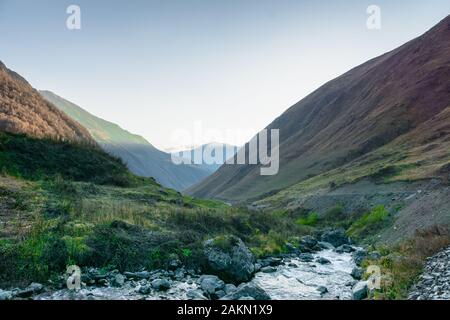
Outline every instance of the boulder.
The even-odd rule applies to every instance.
[[[206,271],[216,275],[227,282],[238,283],[249,281],[252,277],[255,271],[254,262],[254,256],[240,238],[232,236],[213,239],[207,240],[204,244],[204,254],[206,258]]]
[[[127,278],[136,279],[146,279],[150,278],[151,274],[150,272],[146,271],[143,271],[139,272],[125,272],[124,274]]]
[[[22,298],[26,298],[30,297],[35,294],[37,294],[43,291],[44,287],[42,284],[36,283],[32,283],[31,285],[26,288],[22,290],[19,290],[16,294],[15,292],[15,296]]]
[[[239,285],[235,292],[224,297],[221,299],[228,300],[239,300],[245,297],[250,297],[255,300],[268,300],[272,299],[270,297],[263,289],[256,285],[251,283],[246,283]]]
[[[322,242],[327,242],[334,246],[334,247],[338,247],[344,244],[350,244],[350,240],[345,233],[345,229],[336,229],[338,230],[334,230],[328,231],[322,234],[321,239]]]
[[[216,276],[212,275],[204,275],[199,278],[198,282],[203,291],[209,296],[211,296],[211,297],[215,295],[217,291],[223,290],[225,287],[225,282],[220,279]]]
[[[363,249],[358,249],[352,255],[356,265],[359,266],[361,266],[363,261],[366,259],[367,255],[367,251]]]
[[[352,277],[357,280],[361,280],[364,274],[364,269],[359,267],[356,267],[352,269],[351,275]]]
[[[158,291],[164,291],[170,289],[171,285],[169,281],[166,279],[156,279],[151,282],[152,289],[153,288]]]
[[[327,264],[331,264],[331,261],[323,257],[320,257],[316,259],[316,263],[317,262],[323,265]]]
[[[235,285],[231,284],[226,284],[224,288],[224,290],[226,294],[227,295],[228,295],[236,291],[237,289],[237,287]]]
[[[187,298],[193,300],[207,300],[207,298],[199,291],[201,290],[190,290],[186,292],[186,294]]]
[[[13,297],[13,295],[11,291],[5,291],[1,289],[0,290],[0,301],[11,300]]]
[[[139,287],[138,292],[141,294],[145,295],[150,294],[151,290],[151,286],[147,285],[143,285]]]
[[[299,244],[299,250],[304,253],[309,253],[319,251],[321,250],[320,246],[318,246],[318,242],[314,237],[310,236],[305,236],[301,238]]]
[[[328,294],[328,290],[327,288],[323,286],[319,286],[318,288],[317,286],[317,291],[322,295],[326,294],[327,292]]]
[[[351,253],[356,251],[356,249],[352,246],[347,244],[343,244],[345,245],[342,245],[335,249],[336,252],[341,253]]]
[[[298,259],[303,262],[312,262],[314,259],[315,258],[311,255],[313,254],[307,253],[303,253],[298,256]]]
[[[362,300],[366,298],[367,298],[368,292],[368,285],[367,281],[361,281],[357,283],[356,283],[354,287],[352,289],[352,294],[353,300]]]
[[[336,248],[333,245],[327,242],[320,241],[319,243],[318,241],[318,246],[323,250],[333,250]]]
[[[125,283],[126,278],[122,274],[118,274],[113,277],[111,282],[112,286],[117,287],[122,287]]]
[[[261,272],[266,273],[272,273],[277,271],[277,268],[269,266],[261,268]]]

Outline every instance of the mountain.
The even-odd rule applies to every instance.
[[[25,134],[32,137],[41,138],[50,138],[58,140],[75,142],[79,143],[96,144],[86,129],[53,106],[52,104],[44,100],[40,95],[26,80],[16,73],[10,70],[0,61],[0,130],[5,132]]]
[[[90,133],[95,140],[104,150],[113,155],[122,159],[134,174],[145,177],[153,177],[162,185],[181,191],[200,181],[209,175],[211,172],[199,166],[191,165],[177,165],[172,162],[170,154],[160,151],[142,137],[128,132],[117,125],[97,117],[89,113],[80,107],[64,99],[49,91],[40,91],[41,95],[48,101],[53,104],[68,116],[82,124]]]
[[[236,154],[238,147],[229,144],[216,142],[212,142],[191,149],[187,148],[182,150],[171,150],[170,153],[172,153],[179,158],[187,163],[194,163],[195,159],[195,155],[210,155],[212,164],[206,163],[205,159],[202,158],[202,164],[197,164],[202,168],[207,171],[211,174],[220,168],[224,164],[227,159],[227,149],[232,150],[230,158]]]
[[[188,191],[195,196],[241,201],[264,197],[291,186],[300,190],[296,184],[322,187],[355,181],[367,176],[387,175],[392,179],[424,179],[434,177],[445,177],[449,169],[450,131],[450,15],[423,35],[386,54],[365,63],[326,84],[290,108],[266,128],[271,129],[280,129],[280,172],[274,176],[259,176],[259,165],[224,165],[215,173]]]

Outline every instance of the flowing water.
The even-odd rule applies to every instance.
[[[337,253],[331,250],[325,250],[314,254],[314,262],[303,262],[296,258],[288,259],[278,266],[274,272],[270,273],[258,272],[251,282],[261,287],[274,300],[300,300],[305,299],[309,300],[326,299],[352,299],[352,286],[355,282],[350,274],[355,265],[350,253]],[[147,294],[139,294],[139,288],[146,284],[146,280],[138,281],[126,281],[124,285],[118,288],[112,287],[87,287],[75,292],[67,289],[44,293],[34,297],[35,299],[50,300],[65,300],[69,299],[82,300],[156,300],[163,299],[180,300],[191,299],[195,297],[195,293],[200,294],[201,290],[196,283],[197,277],[188,276],[179,281],[173,281],[170,289],[163,292],[152,290]],[[320,257],[325,258],[332,263],[322,265],[315,260]]]

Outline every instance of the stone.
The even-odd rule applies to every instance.
[[[187,298],[193,300],[207,300],[207,298],[198,290],[190,290],[186,292],[186,294]]]
[[[151,290],[151,286],[147,285],[144,285],[139,287],[138,292],[141,294],[146,295],[150,294]]]
[[[225,285],[224,281],[223,281],[216,276],[214,275],[204,275],[200,277],[198,283],[199,281],[200,286],[205,293],[210,296],[211,296],[215,295],[216,291],[220,291],[220,290],[224,289]]]
[[[355,284],[355,285],[352,289],[352,294],[353,300],[362,300],[366,298],[367,298],[368,292],[368,285],[366,281],[361,281]]]
[[[236,284],[248,281],[252,278],[255,271],[254,262],[254,256],[245,244],[238,238],[233,236],[229,236],[224,239],[213,239],[207,240],[204,244],[204,253],[207,263],[206,271],[218,276],[222,279]]]
[[[327,242],[320,241],[319,243],[318,241],[318,245],[321,249],[326,250],[333,250],[336,248],[333,245]]]
[[[235,285],[231,284],[226,284],[224,288],[224,290],[226,294],[227,295],[228,295],[236,291],[237,289],[237,287]]]
[[[152,289],[153,288],[158,291],[164,291],[170,289],[171,285],[169,281],[166,279],[156,279],[151,282]]]
[[[301,238],[299,244],[299,250],[304,253],[310,253],[318,251],[321,249],[318,245],[318,241],[312,236],[305,236]]]
[[[261,272],[266,273],[273,273],[277,271],[278,270],[274,267],[268,266],[267,267],[263,267],[261,270]]]
[[[345,231],[344,229],[336,229],[338,230],[334,230],[328,231],[322,234],[321,239],[322,242],[327,242],[334,246],[334,247],[338,247],[344,244],[350,244],[350,239],[346,236]]]
[[[323,265],[327,264],[331,264],[331,261],[323,257],[318,257],[320,258],[317,258],[316,262],[317,262]]]
[[[43,291],[44,287],[42,284],[36,283],[32,283],[31,285],[26,288],[22,290],[19,290],[16,294],[15,292],[15,296],[22,298],[27,298],[35,294],[37,294]]]
[[[150,272],[146,271],[143,271],[139,272],[125,272],[124,274],[127,278],[138,279],[146,279],[150,278],[151,275]]]
[[[363,268],[358,267],[354,267],[351,273],[351,275],[352,277],[357,280],[361,280],[364,274],[365,273]]]
[[[367,254],[367,251],[363,249],[358,249],[352,254],[353,260],[354,258],[355,263],[357,266],[361,266],[363,262],[366,258]]]
[[[298,256],[298,259],[303,262],[312,262],[314,259],[315,258],[311,255],[313,254],[307,253],[303,253]]]
[[[335,251],[339,253],[351,253],[356,251],[356,250],[353,246],[346,244],[345,244],[336,248]]]
[[[11,300],[13,297],[13,295],[11,291],[5,291],[1,289],[0,290],[0,301]]]
[[[328,290],[327,288],[323,286],[319,286],[318,288],[317,286],[317,291],[322,295],[326,294],[327,292],[328,294]]]
[[[113,279],[111,283],[114,287],[121,287],[125,284],[125,280],[126,280],[125,276],[121,274],[117,274]]]

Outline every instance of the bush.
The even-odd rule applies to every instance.
[[[389,215],[389,213],[383,205],[375,207],[371,212],[365,214],[353,223],[350,227],[347,232],[350,237],[357,238],[367,237],[368,235],[372,234],[377,231],[383,226]]]
[[[297,220],[297,224],[304,226],[315,226],[317,223],[319,218],[317,213],[316,212],[312,212],[305,218],[300,218]]]

